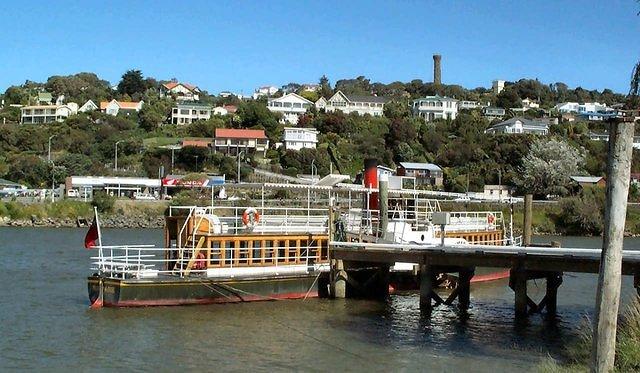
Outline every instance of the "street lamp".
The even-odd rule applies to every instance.
[[[54,192],[55,188],[55,166],[54,162],[50,160],[49,162],[51,165],[51,174],[52,180],[51,197],[51,201],[52,203],[55,202]]]
[[[245,151],[241,151],[238,153],[237,166],[237,183],[240,183],[240,164],[241,156],[244,152]]]
[[[196,155],[194,156],[195,158],[195,170],[197,173],[198,169],[198,157],[200,156]]]
[[[118,144],[125,141],[126,140],[118,140],[120,141],[116,141],[115,146],[115,152],[114,167],[114,171],[116,171],[117,173],[118,167]]]
[[[317,173],[317,169],[314,164],[315,163],[315,159],[312,159],[311,166],[311,177],[312,181],[315,180],[314,177],[315,173],[314,175],[314,168],[316,171],[316,175]]]
[[[53,138],[57,137],[57,135],[51,135],[48,139],[48,155],[47,159],[49,163],[51,160],[51,143]]]

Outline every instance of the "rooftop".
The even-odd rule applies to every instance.
[[[400,166],[404,168],[405,169],[426,170],[435,171],[441,171],[442,169],[438,166],[434,164],[430,163],[424,163],[404,162],[400,162]]]
[[[215,138],[233,138],[256,139],[266,139],[265,130],[243,129],[229,129],[219,128],[215,130]]]
[[[186,83],[174,82],[169,82],[162,85],[169,90],[170,90],[178,86],[179,85],[181,85],[188,89],[192,91],[198,88],[197,87],[197,86],[190,84]]]
[[[604,178],[600,176],[570,176],[571,179],[579,183],[591,183],[595,184],[602,180]]]

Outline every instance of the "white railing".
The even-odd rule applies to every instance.
[[[187,272],[196,276],[206,275],[207,271],[223,268],[229,270],[232,276],[234,269],[243,269],[243,273],[247,273],[246,268],[261,268],[268,266],[285,268],[296,265],[309,266],[318,265],[327,261],[326,248],[320,248],[316,242],[312,240],[307,245],[295,246],[283,246],[239,248],[234,247],[193,249],[189,248],[159,248],[151,245],[111,246],[97,247],[99,255],[91,257],[91,270],[99,272],[103,277],[124,279],[129,278],[154,278],[160,275],[178,277],[184,277]],[[193,258],[193,254],[199,251],[205,256]],[[187,268],[189,262],[193,262],[192,268]],[[299,250],[299,256],[294,252]]]
[[[179,238],[186,228],[190,217],[195,218],[192,235],[196,232],[207,217],[215,216],[219,223],[215,226],[220,234],[267,233],[328,233],[328,209],[321,208],[289,207],[266,207],[262,205],[255,208],[259,215],[258,221],[252,226],[245,225],[242,217],[247,207],[213,206],[204,207],[188,206],[171,206],[169,212],[170,216],[183,215],[185,210],[189,211],[187,218],[180,231]],[[214,224],[209,224],[210,229],[214,229]]]

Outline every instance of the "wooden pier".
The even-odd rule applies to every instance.
[[[346,242],[330,242],[332,295],[336,297],[355,297],[378,298],[385,297],[388,293],[389,268],[396,262],[417,264],[420,288],[420,308],[428,312],[440,304],[450,305],[457,299],[458,309],[465,310],[470,306],[470,281],[477,267],[497,267],[510,269],[509,285],[514,292],[515,313],[518,317],[545,310],[549,316],[555,314],[557,307],[557,292],[562,283],[563,272],[598,273],[600,264],[600,249],[590,249],[530,246],[526,247],[507,246],[467,245],[444,246],[436,245],[410,245]],[[640,284],[640,251],[627,251],[623,255],[622,274],[634,276],[634,286],[639,290]],[[445,300],[435,292],[438,276],[445,273],[458,273],[458,285]],[[536,303],[527,296],[527,282],[533,279],[546,279],[546,294],[540,303]]]

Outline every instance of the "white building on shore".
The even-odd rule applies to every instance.
[[[458,111],[458,100],[437,95],[435,96],[429,96],[422,98],[413,101],[412,110],[414,116],[422,118],[427,122],[437,119],[448,119],[452,120],[456,118]]]
[[[213,107],[208,105],[193,103],[180,103],[172,109],[171,119],[171,123],[174,124],[183,125],[192,123],[198,120],[207,120],[211,118]]]
[[[387,101],[387,99],[383,97],[373,96],[367,96],[347,95],[338,90],[332,97],[327,100],[320,98],[315,104],[318,109],[323,109],[327,112],[341,111],[345,114],[349,114],[355,112],[361,115],[368,114],[374,116],[383,116],[384,110],[384,106]]]
[[[45,105],[25,106],[21,108],[21,124],[44,124],[48,123],[61,122],[71,115],[78,113],[78,105],[75,103],[69,103],[62,105]]]
[[[318,141],[317,139],[318,131],[313,128],[308,128],[284,127],[283,143],[286,150],[293,150],[297,151],[304,148],[310,148],[315,149]]]
[[[300,116],[306,113],[309,108],[314,104],[310,101],[301,96],[294,93],[290,93],[281,97],[269,99],[267,103],[267,107],[270,111],[283,114],[283,118],[280,122],[286,123],[297,124]]]

